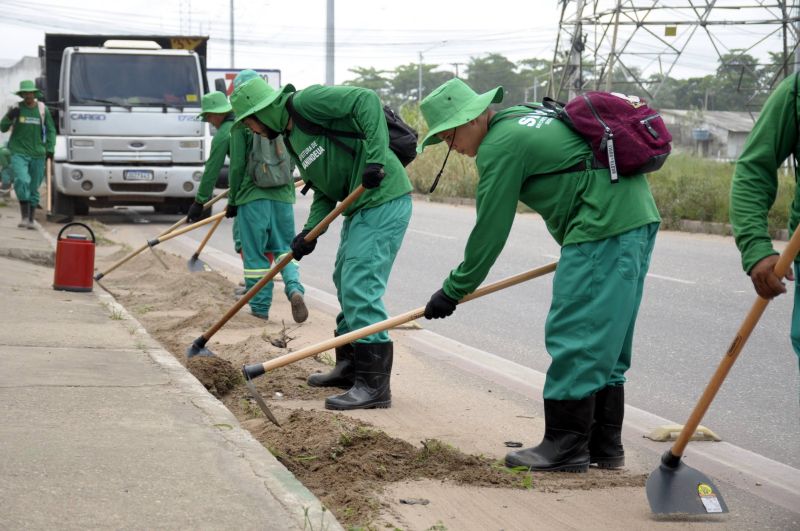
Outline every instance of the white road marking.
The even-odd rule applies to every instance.
[[[457,238],[434,233],[432,233],[415,229],[408,229],[408,232],[412,232],[427,236],[437,237],[439,238],[451,240],[456,240]]]

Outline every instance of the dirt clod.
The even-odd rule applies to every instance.
[[[230,362],[216,356],[196,356],[189,359],[186,365],[187,369],[217,398],[224,396],[243,381],[243,375]]]

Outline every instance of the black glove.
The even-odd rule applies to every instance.
[[[444,293],[443,289],[440,289],[432,295],[425,308],[424,317],[427,319],[441,319],[450,316],[456,308],[457,302]]]
[[[229,203],[226,205],[225,216],[227,218],[232,218],[236,217],[237,213],[237,206]]]
[[[20,113],[20,110],[18,106],[10,106],[6,115],[9,120],[13,121],[17,119]]]
[[[362,174],[362,185],[368,189],[378,188],[385,175],[382,165],[373,163],[367,163]]]
[[[187,217],[187,222],[194,223],[201,220],[203,213],[203,205],[195,201],[191,205],[188,210]]]
[[[305,242],[305,236],[311,231],[307,230],[304,230],[295,236],[290,245],[294,259],[299,260],[304,256],[312,253],[315,248],[317,242],[315,238],[312,242]]]

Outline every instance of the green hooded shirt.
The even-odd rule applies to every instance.
[[[256,185],[252,177],[247,171],[247,161],[252,148],[254,133],[242,125],[237,125],[231,131],[231,143],[229,181],[229,192],[228,201],[237,206],[243,205],[252,201],[266,199],[292,204],[296,202],[296,191],[293,183],[269,188],[263,188]],[[279,149],[284,149],[282,140],[280,136],[275,141]]]
[[[646,178],[642,175],[621,178],[617,184],[611,184],[608,169],[570,171],[563,173],[583,161],[591,161],[592,153],[586,141],[549,113],[513,106],[496,114],[490,122],[489,130],[479,147],[476,157],[479,179],[476,192],[477,220],[467,242],[462,263],[453,270],[444,284],[444,290],[452,299],[459,300],[476,289],[483,282],[506,242],[520,201],[542,216],[550,233],[561,246],[608,238],[647,224],[661,221]]]
[[[9,150],[13,153],[35,158],[44,158],[48,152],[53,153],[55,149],[56,132],[54,122],[48,108],[44,110],[46,134],[43,142],[42,135],[42,125],[38,102],[33,107],[29,107],[23,103],[19,104],[20,114],[14,122],[8,119],[7,113],[0,121],[0,132],[7,132],[13,125],[13,130],[8,145]]]
[[[203,174],[196,194],[195,201],[202,204],[210,200],[221,170],[224,164],[225,157],[229,155],[230,131],[233,124],[233,119],[226,119],[217,130],[212,139],[210,150],[209,157],[205,164]]]
[[[774,248],[768,230],[768,213],[775,200],[778,189],[777,171],[789,155],[800,156],[800,139],[798,133],[798,84],[797,74],[784,79],[767,100],[755,125],[748,137],[736,165],[732,181],[730,200],[730,218],[736,243],[741,253],[743,270],[748,272],[763,258],[777,253]],[[796,186],[789,221],[789,229],[793,232],[800,219],[800,186]],[[795,172],[795,182],[800,176],[797,166]]]
[[[412,192],[412,186],[404,168],[393,152],[389,148],[388,128],[380,99],[374,91],[357,87],[313,85],[295,93],[293,103],[295,110],[306,119],[330,129],[363,133],[365,140],[342,138],[336,139],[354,148],[355,157],[324,136],[308,135],[295,124],[286,138],[292,155],[305,182],[310,183],[314,196],[308,219],[304,228],[310,230],[361,184],[363,169],[367,163],[383,164],[385,177],[378,188],[365,191],[342,215],[348,216],[363,208],[372,208]]]

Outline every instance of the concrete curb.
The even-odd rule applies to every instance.
[[[242,428],[235,416],[200,383],[171,353],[167,351],[150,335],[139,321],[114,299],[112,295],[103,289],[91,291],[99,302],[135,326],[134,336],[140,341],[150,359],[164,370],[173,385],[182,393],[188,396],[193,404],[205,417],[209,425],[230,427],[230,429],[221,429],[217,432],[235,452],[248,463],[254,475],[262,480],[265,488],[293,516],[298,527],[306,529],[308,520],[314,522],[324,522],[324,528],[336,531],[343,530],[331,512],[323,509],[320,500],[301,483],[262,445],[246,430]],[[54,249],[56,240],[37,223],[37,230]]]

